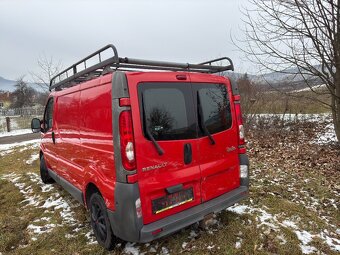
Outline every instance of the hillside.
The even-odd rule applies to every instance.
[[[16,81],[6,79],[0,76],[0,90],[6,91],[10,91],[11,92],[15,90],[15,86],[14,86],[16,82]]]
[[[5,91],[13,92],[15,90],[15,86],[16,82],[15,80],[10,80],[0,76],[0,90]],[[27,84],[35,89],[39,92],[43,92],[43,91],[40,86],[38,86],[34,83],[28,82]]]

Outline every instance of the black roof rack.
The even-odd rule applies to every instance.
[[[70,87],[81,82],[88,80],[119,68],[123,70],[142,69],[160,70],[179,71],[197,72],[206,73],[216,73],[234,69],[233,63],[231,59],[226,57],[215,59],[198,64],[181,63],[171,62],[136,59],[124,57],[124,58],[119,57],[116,47],[111,43],[72,65],[55,76],[51,80],[49,90],[59,90],[63,88]],[[225,66],[221,65],[212,65],[212,64],[226,59],[230,64]],[[113,54],[110,57],[103,60],[103,56],[112,50]],[[88,66],[88,63],[95,61],[95,64]]]

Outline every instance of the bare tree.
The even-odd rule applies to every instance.
[[[16,88],[12,95],[14,98],[14,102],[12,106],[15,108],[20,108],[30,106],[32,106],[34,102],[34,98],[36,93],[34,89],[28,86],[28,84],[24,81],[24,77],[23,76],[19,78],[18,78],[15,85]]]
[[[339,6],[340,0],[249,0],[253,7],[244,11],[245,17],[246,46],[243,50],[249,59],[259,65],[263,71],[271,71],[292,74],[298,73],[305,81],[313,92],[318,93],[309,82],[313,78],[320,78],[327,87],[327,92],[331,97],[331,103],[325,102],[332,109],[333,122],[338,140],[340,141],[340,23],[340,15]],[[295,68],[294,72],[291,68]]]
[[[39,72],[30,72],[30,74],[34,83],[41,88],[44,92],[48,92],[51,78],[61,72],[62,66],[61,62],[59,60],[58,62],[54,61],[53,57],[48,57],[44,54],[44,55],[40,56],[37,61],[37,64],[39,68]]]

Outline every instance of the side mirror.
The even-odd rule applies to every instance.
[[[40,119],[36,118],[33,118],[31,122],[31,128],[33,133],[37,133],[41,131],[41,123]]]

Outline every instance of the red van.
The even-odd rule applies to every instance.
[[[249,181],[248,176],[248,159],[246,152],[238,88],[228,78],[211,74],[233,69],[232,61],[228,58],[217,59],[198,64],[179,63],[123,58],[119,57],[116,48],[112,45],[108,45],[69,67],[51,80],[50,91],[43,120],[32,119],[32,128],[34,132],[41,132],[40,163],[41,178],[44,183],[57,182],[90,210],[91,224],[98,242],[107,249],[113,249],[117,237],[132,242],[148,242],[174,232],[203,219],[209,214],[218,212],[247,197]],[[228,65],[214,65],[214,61],[228,60]]]

